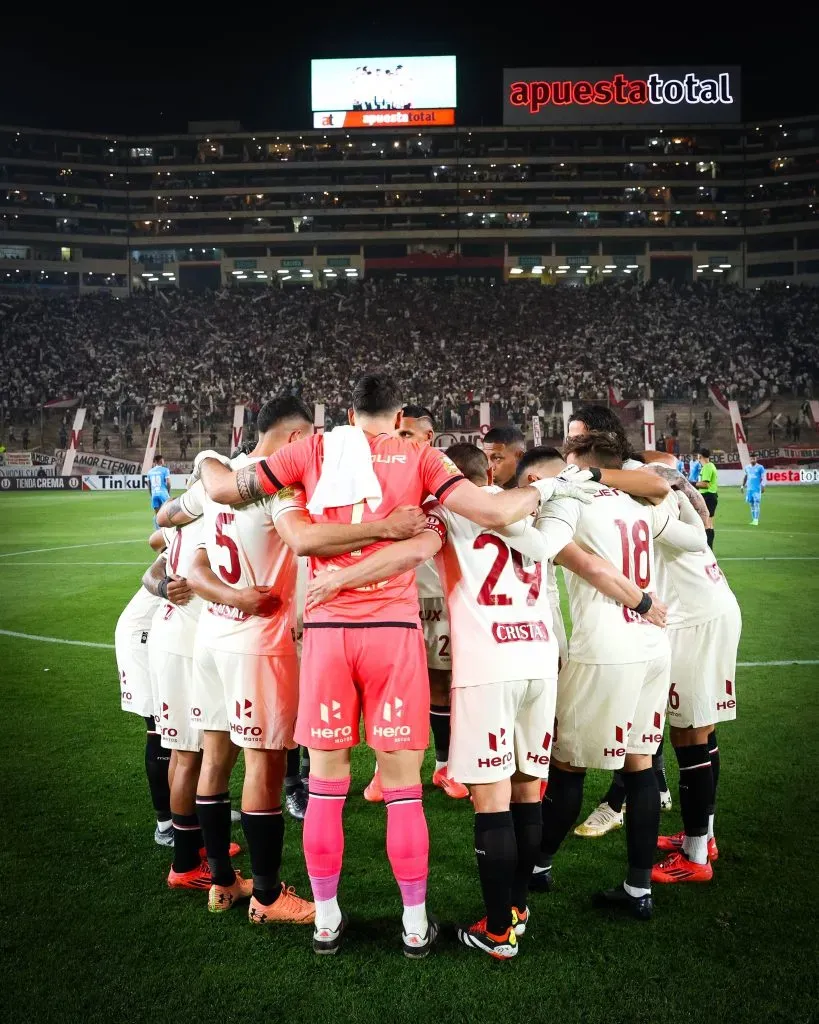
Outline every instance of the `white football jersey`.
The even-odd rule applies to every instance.
[[[187,604],[179,606],[163,600],[153,619],[150,640],[152,648],[170,653],[192,658],[198,622],[205,603],[200,597],[194,595]],[[199,517],[183,527],[162,528],[166,544],[166,574],[188,578],[193,558],[202,541],[204,524],[202,518],[205,495],[204,488],[200,480],[182,496],[181,504],[186,513]]]
[[[302,488],[285,487],[274,495],[240,509],[218,504],[205,495],[203,536],[199,547],[205,547],[211,568],[223,583],[236,589],[254,586],[271,586],[281,601],[280,609],[271,617],[249,616],[230,605],[208,602],[199,622],[197,641],[207,647],[244,654],[282,654],[295,653],[297,557],[276,533],[275,521],[286,512],[307,507]],[[230,461],[235,470],[259,461],[242,454]]]
[[[563,521],[573,529],[575,542],[585,549],[610,562],[642,590],[654,590],[653,508],[639,504],[629,496],[615,489],[599,486],[590,504],[562,499],[546,503],[537,521],[539,527],[555,519]],[[600,592],[592,585],[568,570],[564,570],[570,602],[572,633],[569,645],[569,661],[591,664],[622,664],[650,661],[668,652],[668,642],[662,630]]]
[[[428,599],[441,599],[443,595],[443,590],[438,569],[435,564],[434,560],[428,560],[415,569],[419,600]]]
[[[673,544],[663,524],[669,514],[674,520],[679,519],[679,507],[673,494],[655,509],[659,529],[655,529],[656,573],[656,592],[668,606],[667,625],[670,630],[704,623],[738,608],[738,602],[717,563],[711,550],[706,545],[700,553],[683,550]]]
[[[444,544],[436,559],[447,604],[451,630],[452,683],[454,687],[479,685],[494,682],[556,677],[558,648],[553,634],[551,608],[542,561],[529,561],[511,545],[532,538],[541,549],[545,547],[532,526],[523,522],[510,527],[503,536],[486,530],[439,504],[427,508],[427,528],[436,532]],[[501,488],[494,487],[487,490],[498,492]]]

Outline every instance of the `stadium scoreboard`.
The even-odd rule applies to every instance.
[[[314,128],[365,128],[426,127],[455,125],[456,91],[456,56],[399,57],[315,59],[311,63],[311,96]]]
[[[509,126],[540,125],[649,124],[713,124],[738,122],[740,118],[740,68],[733,66],[685,67],[532,68],[504,69],[503,124]]]

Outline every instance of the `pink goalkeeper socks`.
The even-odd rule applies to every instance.
[[[386,842],[388,858],[401,893],[404,907],[416,907],[425,904],[428,873],[429,847],[429,836],[422,803],[422,786],[418,784],[399,788],[384,788],[383,793],[387,811],[387,827]]]
[[[342,815],[345,801],[350,785],[350,778],[327,780],[311,774],[309,778],[309,800],[304,822],[303,843],[306,864],[315,900],[320,901],[335,900],[343,860],[344,838]]]

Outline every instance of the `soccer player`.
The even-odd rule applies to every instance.
[[[141,585],[118,618],[115,630],[115,650],[120,686],[121,709],[143,718],[146,724],[145,769],[156,820],[154,839],[158,845],[173,846],[173,839],[169,784],[168,780],[170,757],[161,747],[160,738],[154,714],[155,710],[148,662],[148,644],[152,621],[160,600]],[[159,552],[166,546],[161,531],[155,531],[148,540],[153,550]],[[176,600],[184,601],[189,592],[187,584],[173,585],[170,592]]]
[[[645,595],[607,563],[572,544],[570,528],[557,519],[537,530],[523,522],[491,534],[434,501],[427,505],[427,534],[386,548],[342,570],[318,574],[308,587],[308,609],[334,598],[340,590],[375,585],[434,553],[445,585],[453,636],[453,730],[451,772],[454,778],[471,783],[475,812],[475,851],[487,915],[473,926],[457,929],[460,942],[502,960],[517,954],[518,937],[525,933],[530,913],[526,903],[528,883],[540,847],[540,786],[548,774],[558,661],[549,597],[542,585],[542,561],[555,555],[616,600],[639,604]],[[487,488],[491,471],[484,451],[470,444],[456,444],[446,451],[468,480]]]
[[[451,640],[448,616],[439,574],[434,562],[430,559],[416,568],[416,583],[418,588],[420,619],[423,630],[430,687],[430,720],[435,752],[435,766],[432,782],[454,800],[469,797],[469,791],[463,784],[451,778],[447,771],[450,741]],[[408,441],[429,445],[433,443],[435,427],[432,413],[424,407],[409,405],[403,408],[396,435]],[[371,802],[383,801],[383,794],[378,770],[364,792],[364,798]]]
[[[238,900],[250,897],[249,920],[255,924],[274,922],[305,924],[313,922],[314,908],[279,881],[284,829],[281,811],[281,791],[286,762],[285,749],[291,747],[298,694],[298,667],[295,644],[296,555],[317,549],[331,553],[346,552],[377,540],[411,536],[423,527],[421,510],[397,510],[393,517],[376,523],[338,526],[313,524],[304,509],[304,498],[292,487],[243,508],[229,509],[208,498],[204,503],[204,550],[195,558],[190,575],[191,587],[208,602],[200,620],[195,644],[193,724],[204,730],[204,754],[196,802],[212,878],[208,908],[214,913],[228,910]],[[288,395],[266,402],[257,417],[258,443],[250,456],[240,455],[231,465],[252,470],[266,458],[312,432],[312,415],[300,400]],[[245,880],[234,872],[229,853],[230,801],[227,785],[233,762],[232,745],[244,748],[246,768],[242,799],[242,822],[249,848],[253,880]],[[214,591],[205,569],[211,568],[229,588],[269,587],[281,603],[280,613],[266,618],[247,614]],[[162,521],[187,522],[193,517],[184,496],[164,508]]]
[[[628,872],[623,885],[596,894],[596,905],[627,911],[644,920],[652,916],[651,873],[660,813],[659,786],[650,758],[661,742],[669,680],[669,647],[663,632],[644,620],[641,613],[650,607],[650,597],[630,612],[602,595],[571,571],[567,575],[573,626],[568,663],[562,668],[558,683],[555,746],[548,790],[544,798],[542,850],[531,882],[533,888],[550,889],[553,858],[580,811],[586,768],[623,769],[628,809],[626,820]],[[601,485],[592,504],[552,503],[541,515],[541,519],[560,518],[571,528],[577,543],[615,565],[643,591],[654,583],[653,510],[640,505],[623,492]],[[582,468],[595,467],[618,469],[622,463],[621,445],[614,433],[593,432],[568,439],[569,461]],[[526,466],[528,479],[562,471],[561,463],[554,459]]]
[[[156,514],[160,507],[170,498],[170,470],[164,465],[164,457],[160,454],[155,454],[153,467],[148,471],[147,476],[151,499],[151,504],[154,515],[154,525],[157,526]]]
[[[708,882],[713,876],[712,862],[719,857],[714,831],[715,804],[720,762],[715,723],[736,719],[736,660],[742,625],[739,605],[706,542],[705,531],[684,495],[678,495],[678,506],[672,501],[662,504],[701,535],[701,551],[678,550],[662,532],[657,539],[657,582],[668,601],[668,632],[672,653],[671,684],[668,697],[668,716],[671,740],[679,765],[679,792],[684,831],[675,835],[659,837],[658,848],[670,855],[653,869],[652,880],[659,883]]]
[[[690,483],[696,486],[698,483],[701,475],[702,465],[699,459],[699,454],[701,453],[694,451],[692,455],[689,467],[688,479]]]
[[[697,457],[701,467],[700,477],[696,484],[697,489],[703,492],[703,496],[712,522],[711,529],[706,528],[708,546],[713,550],[714,537],[715,533],[713,523],[718,503],[718,474],[716,466],[710,461],[710,450],[702,447]]]
[[[496,427],[489,430],[483,438],[483,445],[492,469],[494,483],[504,489],[510,489],[516,487],[516,476],[518,463],[526,449],[524,434],[516,426]]]
[[[358,743],[359,718],[363,712],[368,743],[376,752],[387,810],[387,854],[403,900],[402,941],[405,956],[426,957],[438,933],[438,924],[427,916],[428,834],[421,798],[420,766],[429,731],[429,686],[413,573],[407,571],[371,590],[343,592],[325,605],[305,612],[305,631],[296,740],[309,746],[311,762],[310,795],[304,830],[305,858],[317,905],[313,949],[318,953],[337,953],[346,921],[336,901],[344,842],[342,812],[350,784],[350,748]],[[202,479],[212,499],[234,505],[259,498],[300,482],[304,486],[317,522],[376,524],[401,505],[417,505],[431,494],[452,510],[490,528],[502,528],[534,511],[555,490],[540,486],[491,495],[467,481],[442,451],[395,437],[403,404],[399,390],[389,377],[368,373],[355,384],[350,419],[353,430],[328,443],[341,462],[347,445],[350,458],[344,473],[323,475],[325,444],[332,435],[313,436],[284,448],[257,464],[234,473],[210,456],[199,457]],[[312,559],[312,571],[350,565],[366,548],[343,557]],[[559,485],[556,493],[574,490],[570,485]]]
[[[750,505],[752,518],[751,526],[759,526],[761,498],[765,491],[766,471],[755,455],[750,454],[750,464],[746,469],[743,479],[742,488],[745,494],[745,500]]]

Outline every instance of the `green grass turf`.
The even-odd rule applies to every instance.
[[[516,961],[504,965],[455,945],[450,927],[434,954],[423,962],[405,961],[398,948],[398,895],[384,856],[384,810],[360,799],[372,760],[362,749],[355,756],[353,789],[346,812],[347,844],[340,899],[353,918],[343,951],[335,958],[316,958],[310,950],[310,928],[252,929],[241,911],[219,918],[206,913],[203,893],[167,891],[168,852],[154,845],[152,816],[143,773],[142,721],[120,712],[113,650],[56,645],[0,635],[0,698],[5,740],[2,745],[3,840],[0,849],[5,1020],[112,1022],[285,1020],[379,1022],[500,1020],[647,1024],[687,1021],[805,1022],[816,1019],[815,846],[817,688],[819,665],[741,668],[738,672],[739,720],[720,729],[722,766],[717,831],[722,854],[711,885],[656,890],[657,915],[651,924],[601,919],[589,906],[589,893],[623,878],[624,833],[593,841],[570,837],[556,862],[557,891],[532,897],[533,922]],[[112,644],[114,623],[151,557],[142,542],[151,524],[145,494],[45,494],[0,496],[0,629]],[[728,561],[766,556],[819,557],[819,488],[771,488],[763,501],[762,526],[752,530],[738,491],[721,494],[716,549],[742,604],[745,625],[740,657],[745,661],[819,659],[817,560]],[[471,808],[425,787],[432,846],[430,904],[446,923],[475,919],[481,909],[471,842]],[[307,889],[298,825],[288,819],[284,877],[304,893]],[[603,796],[607,777],[593,772],[587,784],[584,814]],[[666,832],[681,827],[676,808],[661,821]],[[677,800],[677,773],[669,750],[672,791]]]

